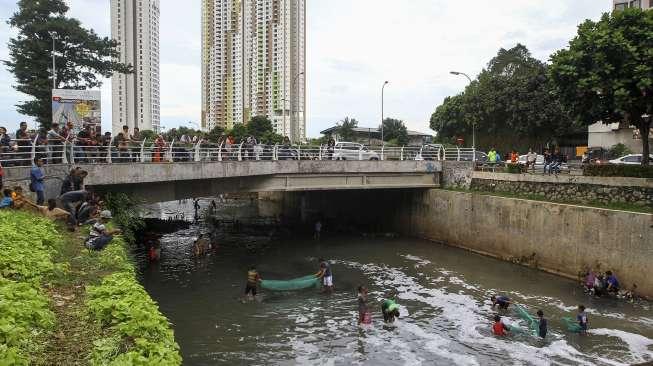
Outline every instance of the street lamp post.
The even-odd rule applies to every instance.
[[[450,74],[458,76],[464,76],[468,79],[470,84],[472,83],[472,79],[465,73],[455,71],[451,71]],[[474,150],[475,152],[475,131],[476,123],[477,122],[473,121],[473,130],[472,143],[472,147]]]
[[[55,54],[56,46],[55,42],[56,38],[56,33],[54,32],[49,32],[50,35],[52,39],[52,69],[53,85],[53,89],[56,89],[57,82],[56,69],[56,62]]]
[[[389,81],[385,81],[382,87],[381,107],[381,138],[382,146],[383,146],[385,141],[384,140],[384,89],[387,84],[389,84]]]

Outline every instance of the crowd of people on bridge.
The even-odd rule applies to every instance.
[[[260,144],[255,136],[250,135],[237,139],[232,135],[224,133],[213,140],[205,139],[198,134],[192,135],[182,135],[177,138],[165,137],[177,135],[174,129],[165,134],[157,134],[147,139],[147,147],[143,143],[146,139],[137,126],[131,130],[126,124],[115,136],[109,131],[102,133],[98,127],[86,125],[78,132],[70,122],[63,126],[53,122],[50,129],[28,130],[27,122],[22,122],[19,129],[13,134],[9,134],[5,127],[0,127],[0,166],[28,166],[34,156],[40,157],[44,164],[58,164],[63,162],[65,155],[67,162],[86,163],[106,163],[110,158],[112,162],[139,162],[145,159],[149,162],[180,161],[192,161],[194,153],[194,146],[201,142],[203,147],[210,147],[215,152],[208,158],[217,159],[217,150],[221,150],[223,160],[234,160],[238,159],[249,160],[272,157],[271,146]],[[295,158],[289,137],[285,137],[279,146],[278,157],[281,161]],[[144,147],[148,153],[142,157]]]

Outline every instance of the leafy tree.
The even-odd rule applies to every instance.
[[[196,136],[203,138],[205,134],[203,131],[197,130],[184,126],[179,126],[181,127],[171,129],[163,134],[164,138],[169,141],[176,140],[180,140],[183,135],[191,137]]]
[[[464,115],[464,104],[465,94],[460,94],[455,96],[446,97],[442,105],[437,107],[430,120],[430,126],[432,130],[437,131],[437,137],[440,142],[450,142],[452,138],[458,134],[471,134],[471,127],[465,122]]]
[[[256,116],[251,119],[247,125],[247,129],[249,134],[259,139],[266,135],[274,132],[271,120],[264,116]]]
[[[358,122],[355,118],[350,119],[349,117],[345,117],[344,119],[340,121],[337,125],[336,133],[340,138],[341,140],[346,141],[351,141],[355,138],[355,133],[354,129],[358,127]]]
[[[245,124],[240,123],[233,125],[233,128],[227,131],[226,134],[229,135],[233,136],[236,142],[240,142],[241,141],[248,136],[248,129]]]
[[[208,132],[206,136],[209,141],[216,143],[225,132],[224,128],[220,126],[216,126]]]
[[[407,145],[409,141],[408,136],[407,129],[403,121],[391,118],[387,118],[383,120],[384,141],[393,141],[394,144],[399,145]]]
[[[107,208],[112,212],[113,216],[112,221],[123,231],[123,236],[128,243],[135,244],[135,237],[138,231],[142,230],[145,226],[145,222],[141,215],[141,213],[137,207],[141,202],[133,197],[123,193],[115,193],[109,192],[104,198]]]
[[[156,139],[157,135],[154,131],[150,130],[142,130],[144,131],[140,131],[140,135],[141,139],[146,139],[150,142],[154,141]]]
[[[19,0],[18,9],[7,23],[18,30],[18,35],[10,40],[8,45],[10,61],[4,62],[17,80],[16,90],[32,97],[34,99],[17,104],[17,108],[20,113],[36,118],[42,127],[49,128],[52,119],[51,100],[52,77],[51,69],[52,33],[56,38],[56,72],[57,88],[81,89],[99,87],[102,81],[98,76],[109,78],[114,72],[127,73],[132,72],[132,67],[115,61],[119,56],[116,41],[98,37],[94,31],[83,28],[77,19],[65,17],[69,8],[63,0]]]
[[[626,122],[634,126],[639,130],[643,147],[642,165],[648,164],[650,151],[649,136],[653,111],[653,45],[653,12],[631,8],[603,15],[599,22],[588,20],[579,26],[577,36],[569,43],[569,48],[557,52],[551,58],[552,63],[550,74],[561,101],[566,105],[578,122],[587,125],[600,121],[604,123]]]
[[[258,139],[260,141],[259,142],[271,145],[284,143],[283,142],[284,138],[283,136],[272,131],[266,133]]]
[[[619,158],[626,155],[631,154],[633,153],[631,149],[627,146],[622,143],[618,143],[620,144],[613,145],[609,150],[608,155],[613,158]]]
[[[480,74],[461,94],[446,98],[433,114],[430,122],[431,128],[438,132],[439,140],[446,142],[464,136],[467,141],[471,141],[472,131],[476,128],[477,146],[486,147],[497,144],[509,148],[521,147],[523,150],[538,142],[542,144],[579,131],[579,127],[572,122],[552,89],[548,75],[548,65],[532,57],[525,46],[519,44],[509,50],[501,49]]]

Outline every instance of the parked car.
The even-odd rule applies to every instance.
[[[444,154],[444,150],[442,144],[425,144],[421,149],[421,153],[417,154],[414,160],[421,161],[425,160],[429,161],[433,161],[438,160],[439,155],[441,158]]]
[[[535,170],[539,170],[542,171],[544,170],[545,160],[543,155],[538,154],[536,159],[535,166]],[[518,164],[522,165],[526,165],[527,161],[527,155],[521,155],[518,160]],[[569,172],[569,167],[567,163],[563,162],[559,169],[563,172]]]
[[[485,152],[479,151],[472,152],[470,151],[464,151],[466,152],[461,152],[460,160],[463,161],[473,161],[477,162],[484,163],[488,161],[488,156]]]
[[[370,150],[362,144],[350,142],[339,142],[335,144],[333,155],[333,160],[380,160],[379,155],[375,152]]]
[[[642,161],[643,154],[631,154],[615,159],[609,161],[610,164],[625,165],[641,165]],[[650,166],[652,159],[653,161],[653,154],[651,154],[649,160],[649,164]]]

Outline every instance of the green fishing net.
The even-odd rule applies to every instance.
[[[320,279],[314,275],[310,275],[299,278],[285,281],[273,280],[262,280],[260,284],[262,288],[269,290],[276,291],[289,291],[300,290],[318,286],[320,282]]]
[[[563,317],[562,319],[566,326],[569,332],[575,333],[579,333],[581,332],[581,328],[579,324],[576,321],[569,317]]]
[[[522,307],[518,305],[513,306],[519,317],[528,323],[530,330],[534,333],[532,334],[537,334],[538,332],[539,325],[539,321],[537,320],[532,316]]]

